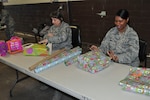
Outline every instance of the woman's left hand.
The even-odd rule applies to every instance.
[[[47,41],[49,40],[45,39],[37,43],[43,44],[47,44],[49,42]]]
[[[113,61],[118,62],[118,58],[117,55],[115,55],[113,51],[112,52],[111,50],[107,52],[107,54]]]

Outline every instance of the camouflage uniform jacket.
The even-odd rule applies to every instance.
[[[7,40],[8,40],[13,36],[14,36],[15,23],[13,18],[11,16],[7,10],[2,9],[1,11],[0,18],[1,19],[0,24],[1,27],[5,25],[6,25],[6,29],[5,29]]]
[[[13,18],[12,18],[7,10],[2,9],[2,11],[0,15],[0,19],[1,19],[0,23],[1,25],[5,25],[9,28],[13,27],[15,23]]]
[[[62,21],[60,26],[59,27],[57,26],[52,25],[45,36],[43,37],[49,40],[47,41],[50,43],[52,43],[53,49],[53,50],[57,50],[62,48],[71,49],[72,47],[72,32],[70,27],[69,24],[68,24],[63,21]],[[51,37],[48,37],[47,34],[49,33],[51,33],[55,36]]]
[[[102,42],[101,41],[100,49],[106,54],[107,51],[112,50],[113,50],[116,55],[117,55],[119,60],[118,62],[120,63],[129,65],[134,67],[138,67],[139,65],[139,56],[138,58],[139,50],[139,39],[137,34],[132,28],[127,25],[126,27],[126,31],[122,34],[119,34],[119,32],[116,27],[111,28],[107,33]]]

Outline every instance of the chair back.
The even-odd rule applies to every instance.
[[[77,26],[72,25],[71,27],[70,25],[70,27],[72,31],[72,43],[73,47],[80,46],[81,48],[82,42],[81,44],[81,39],[80,28]]]
[[[40,31],[45,28],[43,27],[46,27],[46,24],[44,22],[43,24],[39,24],[37,28],[35,29],[37,29],[37,33],[34,33],[35,37],[35,42],[38,43],[38,37],[39,39],[44,37],[44,35],[42,35],[41,36]]]
[[[140,49],[139,50],[139,56],[140,62],[144,62],[144,67],[146,67],[147,59],[146,60],[147,56],[146,58],[147,52],[147,42],[143,40],[140,39],[139,42]]]

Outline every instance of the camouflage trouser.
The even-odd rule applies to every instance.
[[[13,35],[14,37],[14,27],[7,27],[5,31],[6,33],[6,37],[8,41]]]

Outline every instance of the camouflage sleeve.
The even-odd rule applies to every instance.
[[[108,31],[102,41],[100,47],[100,49],[105,55],[109,49],[110,38],[111,38],[110,34],[111,32],[110,31],[112,30]]]
[[[47,34],[50,27],[48,26],[46,26],[38,33],[43,36],[43,35]]]
[[[2,16],[0,24],[3,25],[6,23],[6,20],[9,15],[8,11],[6,10],[2,10],[2,15],[1,13]]]
[[[64,26],[66,27],[61,28],[59,32],[61,32],[55,35],[55,33],[53,37],[47,37],[48,41],[51,43],[60,43],[66,41],[69,35],[70,33],[71,35],[71,30],[69,26]]]
[[[119,59],[119,63],[132,63],[132,60],[133,62],[136,58],[137,56],[138,58],[139,50],[139,39],[136,33],[135,32],[131,32],[128,38],[129,38],[128,43],[128,45],[123,49],[127,51],[121,54],[119,54],[117,55]]]

